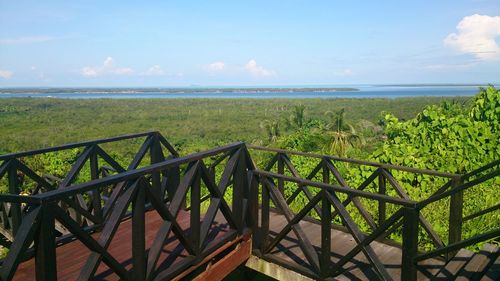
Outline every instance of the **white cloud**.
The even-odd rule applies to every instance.
[[[145,72],[141,75],[150,76],[159,76],[166,75],[165,71],[158,65],[153,65]]]
[[[275,72],[271,70],[265,69],[264,67],[257,65],[257,63],[255,59],[251,59],[245,66],[245,70],[249,72],[250,74],[254,76],[258,76],[262,77],[271,76],[275,75]]]
[[[344,77],[351,76],[353,75],[353,71],[351,69],[347,68],[340,71],[333,73],[337,76],[341,76]]]
[[[496,39],[496,38],[500,36],[500,16],[490,16],[474,14],[474,15],[464,17],[457,26],[457,33],[450,33],[444,40],[445,45],[452,47],[463,53],[471,54],[478,58],[478,59],[485,60],[500,58],[500,47]]]
[[[112,67],[114,62],[113,63],[113,58],[111,57],[107,57],[104,61],[103,63],[104,67]]]
[[[13,74],[13,72],[6,70],[0,70],[0,78],[7,79],[11,78]]]
[[[216,71],[220,71],[224,70],[225,66],[225,63],[221,61],[219,61],[208,65],[208,69],[211,71],[216,72]]]
[[[80,72],[82,76],[90,77],[94,77],[102,75],[129,75],[134,73],[133,69],[128,67],[117,67],[114,65],[114,61],[112,57],[107,57],[104,61],[102,65],[102,66],[91,67],[89,66],[83,67]]]
[[[55,39],[55,37],[47,36],[32,36],[30,37],[26,37],[6,38],[0,39],[0,44],[4,45],[13,44],[22,44],[37,43],[50,41]]]
[[[94,68],[90,67],[84,67],[83,69],[82,67],[81,73],[83,76],[90,77],[94,77],[98,75],[98,71]]]

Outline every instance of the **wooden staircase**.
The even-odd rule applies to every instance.
[[[477,253],[465,249],[461,249],[439,272],[438,271],[432,280],[472,280],[489,281],[500,280],[500,248],[491,244],[485,244],[481,251]]]

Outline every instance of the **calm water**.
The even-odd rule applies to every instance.
[[[351,85],[355,88],[357,88],[361,91],[331,92],[261,92],[257,93],[251,92],[238,92],[230,93],[208,92],[170,93],[108,93],[104,92],[88,93],[66,93],[62,92],[58,93],[0,93],[0,97],[44,97],[74,99],[85,99],[108,98],[116,99],[145,98],[232,98],[236,99],[241,98],[270,99],[268,98],[368,98],[389,98],[408,97],[431,96],[470,96],[475,95],[478,91],[478,86],[419,86],[415,87],[405,86],[367,86]]]

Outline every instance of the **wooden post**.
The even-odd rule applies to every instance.
[[[238,158],[234,174],[233,175],[233,190],[232,207],[232,211],[237,222],[238,229],[238,233],[243,234],[243,202],[247,180],[247,176],[245,164],[244,157],[243,149],[240,149],[238,153]]]
[[[417,209],[413,207],[403,207],[404,214],[403,217],[403,237],[401,271],[401,280],[410,281],[415,281],[417,278],[417,269],[415,259],[418,249],[418,237],[419,213]]]
[[[331,230],[332,218],[331,207],[330,202],[327,197],[327,190],[323,188],[322,192],[321,227],[321,247],[320,266],[321,272],[320,274],[322,278],[327,278],[330,272],[330,268],[331,260],[330,256],[331,254]]]
[[[9,162],[8,181],[9,193],[17,195],[20,193],[20,184],[17,175],[17,167],[14,161]],[[11,221],[11,228],[13,237],[15,236],[20,225],[22,220],[21,205],[20,203],[10,203]]]
[[[260,244],[261,254],[266,254],[265,249],[266,251],[267,247],[269,239],[269,230],[270,208],[270,200],[268,187],[266,186],[265,185],[264,181],[261,181],[261,192],[262,196],[261,211],[261,222],[260,241],[261,239]]]
[[[386,218],[386,202],[384,201],[379,200],[378,203],[378,224],[379,226],[383,224]],[[380,173],[378,177],[379,183],[379,188],[378,193],[384,195],[386,194],[386,179],[383,173]]]
[[[463,213],[463,191],[458,191],[460,192],[455,193],[450,196],[449,226],[449,230],[448,243],[449,244],[455,243],[461,241],[462,227],[463,219],[462,221]],[[453,179],[451,190],[456,187],[460,185],[461,183],[459,179]],[[446,255],[448,259],[452,258],[457,252],[451,252]]]
[[[146,265],[147,261],[145,249],[145,208],[146,194],[145,189],[146,187],[141,180],[138,188],[135,198],[132,202],[132,256],[133,268],[134,280],[145,280],[146,276]]]
[[[327,161],[328,161],[327,159],[323,159],[322,162],[322,177],[323,183],[330,184],[330,172],[328,168]]]
[[[278,174],[284,175],[284,163],[283,156],[280,152],[278,155],[277,161],[278,167]],[[281,193],[284,197],[285,196],[284,189],[284,181],[282,178],[278,178],[278,189]]]
[[[200,170],[197,162],[195,165],[197,165],[193,181],[191,187],[191,198],[190,221],[190,239],[195,252],[198,255],[200,251],[200,197],[201,193],[200,186]]]
[[[177,165],[177,167],[173,167],[168,169],[166,173],[167,177],[166,189],[167,195],[168,200],[171,201],[179,185],[180,181],[180,169]]]
[[[101,202],[100,189],[94,189],[92,192],[92,200],[93,212],[96,217],[100,219],[102,219],[102,211]],[[99,170],[98,159],[96,151],[95,147],[90,155],[90,168],[91,180],[94,180],[99,178]]]
[[[157,134],[154,134],[150,149],[150,163],[153,164],[158,163],[164,160],[164,159],[159,138]],[[158,198],[163,198],[164,194],[160,194],[161,192],[161,177],[160,172],[154,172],[156,173],[152,173],[152,190],[154,195],[155,193]]]
[[[35,238],[35,261],[36,281],[48,281],[57,280],[56,248],[55,239],[55,221],[53,215],[49,210],[48,206],[44,202],[42,205],[42,212],[40,220],[40,226]]]
[[[252,248],[259,248],[260,239],[258,238],[260,234],[258,231],[259,214],[259,187],[258,178],[254,175],[252,171],[248,171],[249,186],[249,203],[248,201],[249,209],[249,215],[247,218],[247,223],[252,230]]]

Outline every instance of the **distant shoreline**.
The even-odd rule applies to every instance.
[[[491,85],[498,85],[496,84],[455,84],[451,83],[447,84],[434,84],[428,83],[430,84],[388,84],[372,85],[375,87],[487,87]]]
[[[130,94],[153,93],[178,94],[187,93],[202,93],[206,92],[215,93],[284,93],[309,92],[317,93],[350,92],[359,91],[359,88],[343,87],[327,87],[307,88],[303,87],[297,88],[287,87],[289,88],[270,88],[261,87],[257,88],[0,88],[0,94],[20,94],[24,93],[39,94],[67,93],[82,94],[104,94],[108,93],[113,94]]]

